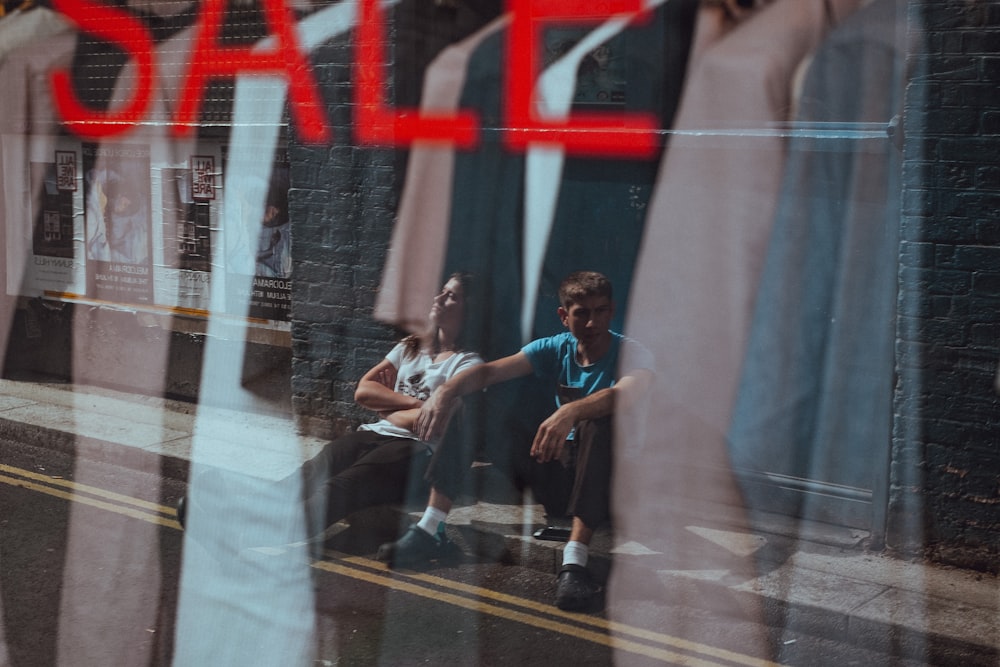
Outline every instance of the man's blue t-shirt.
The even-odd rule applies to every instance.
[[[614,385],[618,377],[638,368],[653,368],[651,355],[634,341],[612,331],[612,339],[608,352],[596,362],[588,366],[581,366],[576,359],[577,341],[571,333],[567,332],[533,341],[524,346],[522,350],[528,358],[536,376],[554,385],[556,407],[591,394]],[[637,346],[639,354],[629,355],[633,360],[629,369],[618,369],[620,353],[623,343]]]

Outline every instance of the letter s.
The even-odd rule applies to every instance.
[[[51,79],[57,108],[64,122],[72,132],[84,138],[94,139],[121,134],[129,129],[144,117],[152,97],[154,66],[154,41],[146,25],[126,12],[87,0],[53,0],[54,8],[70,18],[84,31],[113,43],[124,51],[134,60],[137,67],[136,89],[131,100],[120,109],[105,112],[88,108],[81,103],[73,91],[69,71],[61,69],[52,72]]]

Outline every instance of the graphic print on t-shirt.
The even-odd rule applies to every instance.
[[[409,376],[400,379],[398,390],[399,392],[422,401],[426,401],[430,395],[430,390],[424,382],[426,373],[422,370]]]

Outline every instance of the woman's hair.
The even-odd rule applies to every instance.
[[[470,320],[474,315],[478,302],[478,282],[471,273],[458,271],[451,274],[445,281],[457,280],[462,287],[463,303],[463,319],[462,326],[455,341],[456,351],[464,351],[471,334]],[[405,346],[405,356],[414,356],[420,352],[422,348],[428,348],[437,352],[437,328],[432,326],[429,330],[421,334],[412,334],[404,338],[402,342]]]

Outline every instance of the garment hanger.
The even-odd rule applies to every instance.
[[[525,163],[523,272],[521,324],[521,338],[526,342],[531,339],[543,263],[554,220],[559,188],[565,155],[562,148],[533,145],[528,148]],[[539,75],[535,88],[535,98],[539,104],[538,113],[545,119],[551,121],[566,121],[569,115],[580,63],[587,54],[625,29],[641,12],[631,12],[611,17],[590,32]],[[652,11],[668,0],[647,0],[642,11]]]
[[[721,7],[730,19],[737,20],[773,1],[774,0],[701,0],[701,5],[711,7]]]
[[[44,0],[10,0],[2,3],[0,7],[0,18],[17,14],[24,14],[38,7],[48,5]]]
[[[525,230],[523,253],[523,274],[521,322],[521,338],[527,343],[531,338],[543,262],[554,219],[558,188],[564,162],[564,151],[557,147],[541,147],[536,145],[529,147],[526,157],[524,202]],[[584,56],[594,48],[625,29],[641,11],[611,17],[595,28],[569,51],[542,73],[536,82],[535,97],[539,104],[539,115],[551,121],[565,121],[569,114],[579,66]],[[700,0],[705,6],[721,6],[732,20],[742,20],[774,0]],[[644,11],[652,11],[669,0],[645,0]]]

